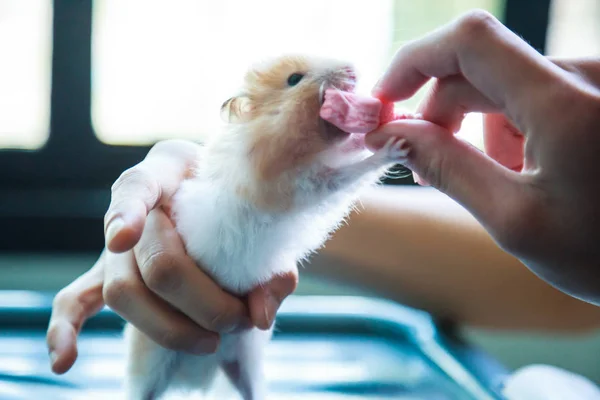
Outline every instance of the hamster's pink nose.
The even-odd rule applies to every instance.
[[[350,66],[346,66],[348,67],[344,67],[343,70],[346,74],[349,80],[355,81],[357,78],[355,70]]]
[[[338,73],[342,76],[345,81],[352,83],[356,83],[357,79],[357,75],[355,69],[350,65],[348,65],[341,68],[339,68]]]

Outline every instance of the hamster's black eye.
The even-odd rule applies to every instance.
[[[302,79],[304,75],[299,73],[292,73],[288,78],[287,82],[289,86],[294,86],[298,84]]]

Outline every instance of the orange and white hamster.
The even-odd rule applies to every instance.
[[[256,64],[249,69],[240,92],[222,104],[221,113],[226,124],[202,148],[195,174],[184,182],[172,200],[171,213],[189,255],[228,292],[243,295],[304,259],[320,247],[350,212],[363,188],[378,183],[389,167],[404,160],[408,153],[402,142],[390,141],[382,150],[372,153],[364,147],[364,135],[345,132],[319,117],[325,90],[333,88],[352,93],[356,84],[355,67],[343,61],[299,55],[287,55]],[[170,388],[209,391],[220,368],[227,375],[244,400],[261,400],[266,398],[267,391],[263,368],[263,352],[273,332],[254,329],[240,333],[223,335],[216,354],[201,356],[179,353],[158,346],[129,324],[125,335],[128,349],[126,385],[126,399],[131,400],[159,399]]]

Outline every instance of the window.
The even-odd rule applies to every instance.
[[[299,5],[288,0],[179,0],[171,2],[152,0],[109,0],[87,1],[55,0],[0,0],[0,48],[6,61],[0,64],[0,224],[13,227],[0,234],[0,249],[15,251],[97,251],[103,242],[102,219],[110,198],[110,186],[122,171],[140,161],[154,142],[167,138],[187,138],[201,141],[215,126],[221,101],[235,89],[249,63],[265,55],[303,51],[352,59],[362,71],[362,90],[368,90],[380,75],[399,46],[432,30],[474,7],[487,9],[540,49],[544,49],[549,0],[526,2],[515,0],[329,0],[306,0]],[[481,142],[481,117],[474,113],[465,121],[460,135],[477,145]],[[413,109],[423,97],[426,88],[400,106]],[[412,184],[412,179],[391,180],[395,184]]]
[[[289,52],[301,52],[352,59],[361,72],[361,87],[367,91],[374,84],[397,47],[474,7],[487,9],[499,15],[502,3],[498,0],[412,1],[389,1],[307,0],[297,7],[290,7],[290,3],[277,0],[229,0],[217,2],[187,0],[168,3],[139,0],[102,0],[94,2],[92,62],[93,76],[92,107],[93,126],[101,141],[112,144],[149,144],[161,139],[173,137],[201,140],[206,134],[217,129],[219,122],[217,111],[222,102],[234,92],[247,66],[261,57]],[[414,106],[418,96],[406,105]]]
[[[233,94],[248,65],[261,57],[291,52],[306,52],[330,55],[352,56],[362,61],[364,69],[369,77],[381,69],[391,37],[391,2],[383,0],[375,2],[336,0],[327,1],[307,0],[297,7],[291,7],[289,2],[274,0],[243,0],[207,1],[147,2],[143,0],[103,0],[94,2],[92,117],[97,134],[102,141],[113,144],[149,143],[174,136],[182,138],[197,139],[218,128],[220,104]],[[346,27],[362,25],[365,29],[353,30]]]
[[[33,149],[41,147],[48,138],[50,112],[50,79],[52,47],[52,0],[38,0],[31,2],[16,0],[0,0],[0,53],[2,57],[0,64],[0,148],[10,148]]]

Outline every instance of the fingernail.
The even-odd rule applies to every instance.
[[[54,351],[51,351],[49,354],[50,362],[52,367],[53,367],[55,363],[58,358],[58,354]]]
[[[419,176],[419,175],[413,172],[413,179],[415,183],[421,186],[426,186],[426,187],[430,186],[430,184]]]
[[[268,329],[271,325],[270,319],[269,304],[270,300],[265,303],[265,310],[264,308],[265,314],[265,319],[266,325],[261,327],[264,330]]]
[[[109,223],[106,234],[106,244],[107,244],[111,243],[124,225],[124,221],[119,217],[117,217]]]
[[[267,323],[266,329],[269,329],[272,325],[274,321],[277,311],[281,303],[270,291],[267,295],[265,306],[265,320]]]
[[[419,184],[419,176],[415,173],[413,172],[412,174],[414,183]]]

